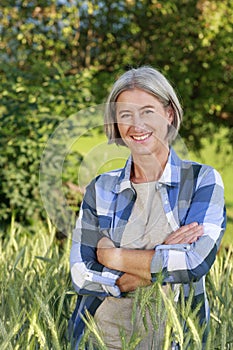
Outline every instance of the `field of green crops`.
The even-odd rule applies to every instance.
[[[74,307],[75,297],[70,281],[69,272],[69,261],[70,239],[58,240],[55,235],[55,231],[49,222],[42,227],[39,223],[36,233],[32,234],[22,227],[12,221],[12,225],[3,239],[3,231],[0,243],[0,276],[1,286],[0,291],[1,295],[0,318],[0,350],[52,349],[57,350],[70,349],[70,345],[67,339],[67,330],[68,320]],[[207,279],[207,287],[211,308],[211,330],[207,349],[233,349],[233,270],[232,266],[233,252],[232,246],[227,249],[222,247]],[[172,301],[172,296],[163,300],[165,309],[158,306],[158,313],[161,312],[161,317],[168,316],[164,349],[168,349],[168,346],[172,331],[174,336],[183,345],[183,349],[201,349],[200,344],[202,331],[198,326],[195,320],[195,313],[190,313],[190,305],[176,310]],[[134,349],[138,339],[137,335],[127,344],[122,336],[122,349]],[[141,298],[144,308],[149,305],[151,296],[142,295]],[[184,318],[188,320],[188,337],[184,335],[182,326]],[[99,349],[107,349],[99,337]],[[157,285],[157,300],[163,299]],[[90,322],[91,331],[95,331],[95,326]]]
[[[56,231],[49,221],[35,223],[34,233],[13,220],[7,231],[0,231],[0,350],[29,350],[44,349],[61,350],[70,349],[70,345],[67,339],[67,330],[68,320],[74,307],[76,297],[71,284],[69,272],[69,254],[71,242],[69,238],[60,239],[56,238]],[[216,261],[207,278],[207,288],[211,309],[211,323],[207,349],[233,349],[233,246],[232,242],[233,222],[233,182],[231,178],[232,163],[228,152],[223,156],[216,153],[215,148],[211,145],[206,145],[205,150],[198,156],[192,155],[200,160],[215,166],[221,173],[225,184],[228,215],[228,228]],[[168,316],[164,346],[164,350],[169,349],[169,345],[172,334],[180,343],[182,349],[201,349],[201,336],[203,331],[197,324],[194,313],[190,313],[190,305],[175,308],[171,296],[165,297],[160,290],[158,284],[155,288],[158,297],[157,312],[161,313],[161,317]],[[88,330],[86,337],[93,331],[96,336],[100,349],[107,349],[90,318]],[[139,338],[135,334],[128,344],[122,334],[122,349],[133,350]],[[150,305],[151,295],[138,295],[144,308]],[[183,323],[186,319],[188,331],[184,336]],[[105,168],[112,166],[106,157]],[[121,156],[116,155],[117,161],[122,162]],[[86,140],[90,148],[90,140]],[[79,349],[84,349],[84,343]]]

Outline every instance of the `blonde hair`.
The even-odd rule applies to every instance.
[[[165,108],[170,106],[173,110],[174,116],[172,124],[168,132],[168,140],[170,144],[176,137],[182,120],[183,113],[181,105],[173,88],[166,78],[157,70],[151,67],[144,66],[139,68],[129,70],[119,77],[113,86],[106,103],[104,120],[105,124],[105,132],[110,143],[114,143],[122,145],[125,145],[120,135],[116,118],[116,104],[118,96],[123,92],[127,90],[140,89],[153,95],[160,101]]]

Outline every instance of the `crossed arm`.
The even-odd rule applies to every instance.
[[[99,263],[111,269],[122,271],[124,274],[117,280],[117,284],[121,291],[122,292],[134,291],[137,287],[149,285],[151,284],[151,276],[150,267],[153,256],[155,252],[154,249],[148,250],[138,250],[132,249],[116,248],[113,242],[109,238],[105,237],[98,242],[97,249],[97,258]],[[168,245],[177,244],[194,243],[197,239],[204,234],[202,225],[199,225],[195,222],[188,225],[183,226],[176,231],[170,234],[163,243]]]

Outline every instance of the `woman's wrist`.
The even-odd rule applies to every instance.
[[[115,268],[110,266],[112,262],[114,262],[117,248],[115,248],[115,246],[113,242],[107,237],[103,237],[98,243],[97,248],[97,258],[98,262],[107,267],[110,268],[114,269]]]

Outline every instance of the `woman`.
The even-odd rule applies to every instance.
[[[178,293],[180,284],[184,285],[184,291],[188,298],[191,283],[194,288],[194,298],[193,305],[198,302],[202,303],[199,314],[201,323],[208,321],[209,314],[208,303],[205,292],[205,276],[214,262],[225,227],[225,213],[223,187],[220,175],[212,167],[179,159],[171,146],[172,141],[176,138],[182,118],[182,110],[177,97],[171,85],[161,73],[151,67],[142,67],[125,72],[115,83],[107,101],[105,116],[105,129],[108,141],[127,146],[132,152],[124,168],[102,174],[93,180],[87,188],[74,232],[71,253],[71,273],[74,286],[79,295],[75,311],[72,316],[73,340],[77,350],[85,328],[85,324],[82,318],[86,309],[93,316],[101,332],[108,349],[121,349],[120,327],[128,340],[134,329],[130,323],[132,308],[132,293],[139,287],[149,288],[162,273],[164,290],[170,286]],[[147,332],[142,331],[142,340],[136,349],[162,349],[164,325],[155,332],[150,324]],[[136,322],[141,325],[140,316]]]

